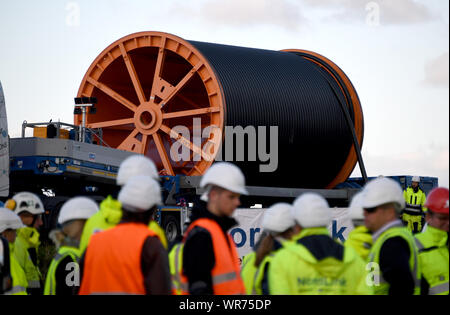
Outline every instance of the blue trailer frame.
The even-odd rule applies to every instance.
[[[99,196],[96,196],[98,201],[105,197],[113,191],[117,193],[119,188],[115,182],[120,162],[132,153],[90,144],[83,144],[69,140],[64,147],[58,139],[18,138],[11,141],[12,147],[10,159],[10,181],[14,190],[15,182],[19,181],[23,190],[33,189],[39,193],[40,183],[46,183],[51,189],[51,184],[59,190],[58,180],[64,178],[71,178],[73,185],[83,184],[84,193],[88,195],[100,191]],[[160,176],[164,206],[158,208],[156,219],[167,230],[172,231],[175,236],[183,233],[185,223],[189,215],[190,206],[196,203],[204,190],[199,185],[200,180],[199,176],[191,176],[178,175],[174,176]],[[340,184],[334,189],[315,189],[268,187],[258,187],[248,186],[249,196],[242,196],[243,209],[260,202],[265,208],[281,200],[289,202],[304,192],[315,192],[320,194],[328,200],[331,206],[347,206],[351,199],[363,186],[364,182],[362,178],[350,178],[345,182]],[[433,188],[438,186],[438,178],[423,176],[421,180],[421,185],[426,194]],[[410,185],[412,176],[408,175],[388,176],[396,180],[404,190]],[[70,151],[64,150],[70,145],[82,146],[81,150],[76,152],[76,157],[71,156]],[[30,149],[30,143],[36,147]],[[96,189],[103,186],[103,191]],[[21,147],[15,151],[14,146]],[[69,193],[66,198],[73,197]],[[73,193],[79,195],[80,191]]]

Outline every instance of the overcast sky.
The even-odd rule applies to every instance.
[[[5,92],[10,136],[20,136],[21,121],[42,122],[50,119],[73,122],[73,101],[85,72],[102,50],[119,38],[138,31],[159,31],[171,33],[186,39],[275,50],[295,48],[315,51],[331,59],[342,68],[354,84],[362,103],[365,120],[365,132],[363,155],[369,175],[414,175],[439,177],[441,185],[449,187],[449,1],[445,0],[229,0],[89,0],[72,1],[58,0],[1,0],[0,5],[0,78]],[[356,167],[354,177],[360,173]]]

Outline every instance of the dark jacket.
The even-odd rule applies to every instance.
[[[402,237],[394,237],[385,241],[380,251],[380,269],[384,278],[389,284],[389,295],[412,295],[414,292],[415,285],[413,276],[411,272],[409,263],[410,253],[409,245],[407,243]]]
[[[171,295],[171,277],[169,267],[168,255],[166,250],[160,241],[157,237],[148,237],[145,241],[143,246],[141,258],[141,266],[145,283],[144,282],[147,294],[158,295]]]
[[[76,285],[72,286],[68,285],[67,281],[67,277],[72,278],[70,274],[73,274],[73,269],[68,268],[66,271],[66,266],[71,263],[74,263],[73,259],[69,256],[66,256],[59,264],[55,271],[55,280],[56,284],[55,291],[55,295],[76,295],[79,290],[79,284],[77,287]]]
[[[190,295],[198,295],[213,294],[213,289],[211,272],[215,265],[215,258],[211,234],[206,229],[197,226],[190,231],[186,238],[183,253],[183,273],[188,278],[189,288]],[[228,217],[218,217],[207,210],[205,201],[199,201],[192,210],[191,222],[201,218],[208,218],[213,220],[219,224],[225,236],[228,230],[238,224],[235,219]],[[227,244],[230,246],[236,246],[233,244]]]
[[[3,265],[0,264],[0,294],[2,294],[10,289],[11,284],[10,263],[10,257],[9,244],[7,240],[0,236],[0,241],[2,244],[2,252],[0,252],[0,255],[3,256]]]

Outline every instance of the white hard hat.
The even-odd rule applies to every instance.
[[[83,219],[88,219],[97,212],[99,208],[96,202],[89,198],[85,197],[76,197],[70,199],[65,202],[61,208],[58,219],[58,224],[63,224],[67,222],[72,220]]]
[[[120,165],[116,179],[117,185],[121,186],[125,185],[127,181],[131,178],[135,176],[148,176],[156,180],[159,180],[158,172],[156,167],[152,160],[147,157],[143,155],[133,155],[125,159]]]
[[[272,232],[276,232],[280,233],[285,231],[292,227],[296,224],[292,213],[293,209],[292,205],[285,203],[278,203],[273,205],[265,211],[264,216],[262,222],[262,228]]]
[[[5,230],[10,229],[15,230],[24,227],[24,226],[19,216],[9,209],[5,208],[1,207],[3,208],[0,208],[0,233],[4,232]]]
[[[315,227],[326,227],[331,223],[332,219],[332,214],[327,201],[321,196],[315,193],[305,193],[300,196],[294,201],[293,206],[293,215],[298,224],[304,228]]]
[[[212,185],[217,186],[232,192],[244,195],[247,195],[248,193],[245,187],[245,179],[244,175],[240,169],[235,165],[231,163],[225,162],[219,162],[213,164],[206,172],[203,176],[200,183],[200,188],[206,188]],[[207,192],[202,195],[202,200],[207,200]]]
[[[134,212],[143,212],[149,210],[156,205],[162,205],[161,191],[159,183],[155,180],[147,176],[135,176],[128,180],[126,184],[122,188],[118,195],[118,199],[122,204],[127,211]]]
[[[403,196],[403,192],[399,184],[394,180],[386,177],[384,178],[377,178],[367,183],[363,190],[363,208],[368,209],[373,208],[389,203],[397,203],[399,207],[397,210],[402,210],[405,206],[405,201]]]
[[[412,178],[412,182],[416,182],[420,183],[420,176],[413,176]]]
[[[349,218],[352,220],[364,220],[364,213],[363,206],[364,196],[362,191],[354,195],[349,206],[348,211]]]
[[[36,194],[29,192],[20,192],[13,196],[14,197],[6,202],[6,208],[13,210],[16,214],[20,214],[22,212],[26,211],[34,215],[36,215],[44,213],[44,207],[42,202],[40,198]]]

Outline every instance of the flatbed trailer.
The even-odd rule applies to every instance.
[[[50,138],[25,137],[10,139],[10,196],[21,191],[31,191],[41,195],[47,210],[46,216],[44,221],[46,229],[51,229],[56,223],[57,214],[64,201],[71,197],[82,195],[89,196],[99,202],[109,195],[116,197],[120,188],[115,183],[119,165],[126,158],[134,153],[83,142],[66,139]],[[204,191],[200,186],[200,176],[161,176],[161,183],[163,198],[165,206],[159,208],[157,215],[158,221],[166,231],[169,241],[173,240],[183,232],[183,226],[189,215],[190,210]],[[276,202],[283,201],[290,202],[303,192],[317,192],[326,198],[332,206],[346,206],[351,198],[359,189],[355,188],[329,189],[307,189],[276,187],[266,187],[248,186],[249,195],[241,198],[242,208],[250,208],[256,204],[267,207]]]
[[[128,157],[137,153],[120,150],[94,144],[67,139],[53,138],[25,137],[24,131],[21,138],[10,138],[10,196],[21,191],[29,191],[34,192],[41,196],[47,211],[44,217],[44,229],[49,230],[56,225],[57,216],[62,205],[69,198],[82,195],[88,196],[99,202],[109,195],[117,197],[120,187],[116,185],[116,176],[121,162]],[[204,190],[200,185],[200,176],[186,176],[182,175],[170,176],[160,175],[164,205],[157,210],[157,219],[166,232],[169,242],[173,241],[184,232],[184,224],[187,220],[194,205],[198,202]],[[351,178],[340,184],[334,189],[318,189],[275,187],[247,186],[249,195],[241,197],[241,208],[253,208],[256,204],[261,208],[267,208],[278,201],[291,202],[298,196],[307,192],[312,192],[320,194],[327,200],[331,207],[347,207],[352,198],[364,185],[364,180],[360,178]],[[438,178],[430,177],[421,177],[422,187],[427,194],[433,188],[438,186]],[[399,182],[404,190],[410,184],[412,176],[390,176]],[[33,127],[33,124],[24,124],[25,127]]]

